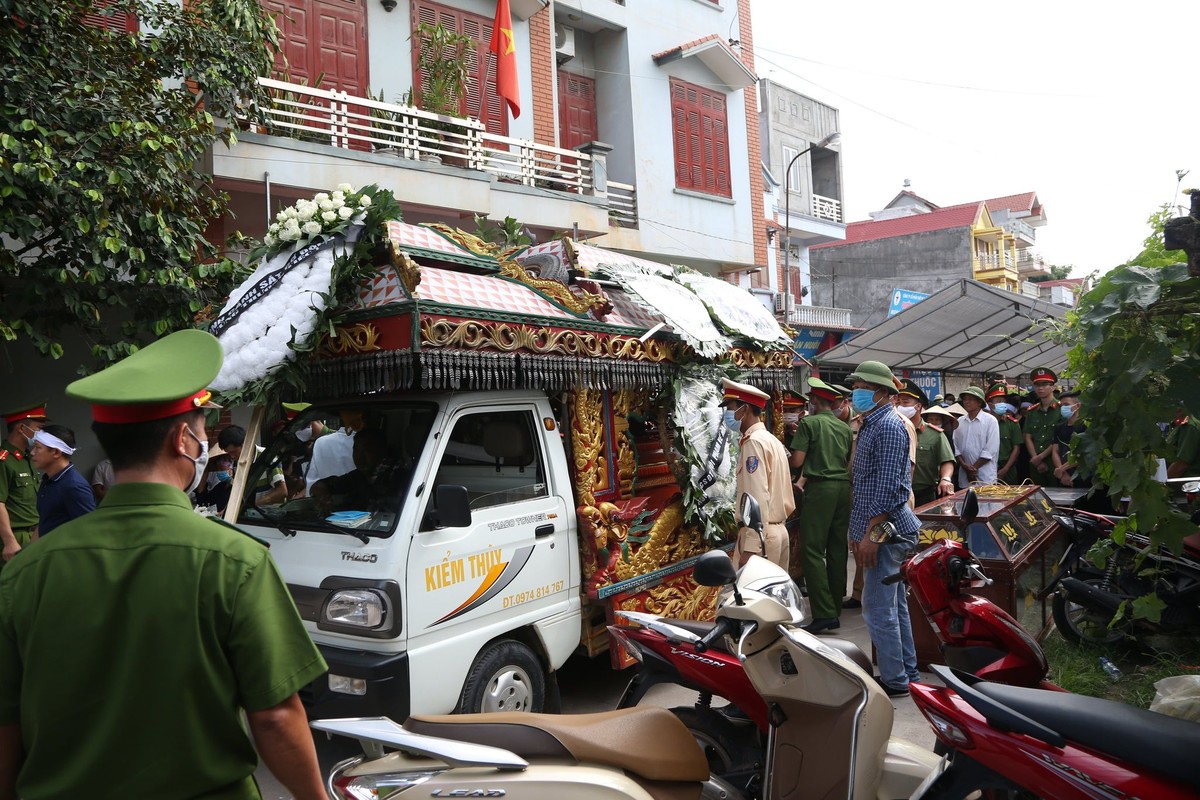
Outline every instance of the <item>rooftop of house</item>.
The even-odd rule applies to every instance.
[[[983,202],[967,204],[916,214],[879,220],[869,220],[850,223],[846,226],[846,239],[841,242],[813,245],[811,249],[841,246],[855,243],[948,229],[967,227],[973,225],[982,211]]]

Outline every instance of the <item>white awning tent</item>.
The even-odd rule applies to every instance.
[[[1067,364],[1066,347],[1048,338],[1045,319],[1064,319],[1067,309],[1057,305],[966,279],[941,290],[871,329],[862,332],[814,358],[818,365],[855,365],[867,360],[881,361],[893,369],[933,370],[954,372],[1015,375],[1040,366],[1059,371]]]

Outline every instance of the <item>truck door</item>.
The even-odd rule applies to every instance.
[[[535,403],[460,409],[453,417],[439,441],[432,477],[423,493],[428,508],[439,484],[466,486],[470,500],[472,522],[467,527],[434,529],[426,522],[413,540],[408,575],[410,598],[407,612],[410,654],[417,660],[423,645],[440,651],[439,661],[450,659],[465,672],[478,648],[494,637],[560,611],[569,604],[569,518],[566,512],[567,475],[548,475],[543,425]],[[451,645],[448,637],[464,641]]]

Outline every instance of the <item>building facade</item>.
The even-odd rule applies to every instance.
[[[512,0],[512,40],[519,74],[520,116],[510,117],[495,90],[495,57],[488,50],[496,9],[495,0],[267,0],[280,21],[288,67],[265,79],[273,100],[231,149],[215,149],[211,166],[219,186],[234,197],[234,217],[218,235],[230,234],[232,226],[257,236],[277,209],[339,183],[378,184],[395,192],[409,222],[444,222],[471,229],[474,214],[496,221],[513,216],[542,240],[563,231],[598,245],[731,277],[765,268],[768,258],[749,0],[659,0],[626,4],[615,0]],[[419,23],[438,24],[470,37],[476,45],[467,51],[470,82],[460,113],[463,123],[452,128],[405,104],[406,93],[421,81],[417,58],[423,42],[412,34]]]
[[[940,207],[906,190],[868,220],[848,224],[844,242],[815,244],[811,250],[814,303],[851,309],[852,323],[859,327],[871,327],[887,318],[906,302],[916,301],[966,277],[1007,290],[1038,296],[1037,285],[1028,279],[1049,273],[1031,249],[1036,239],[1036,228],[1046,223],[1046,212],[1033,192],[950,206]]]

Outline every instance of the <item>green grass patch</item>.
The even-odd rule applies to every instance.
[[[1076,645],[1067,642],[1056,630],[1052,630],[1041,644],[1049,664],[1049,680],[1074,693],[1109,699],[1148,709],[1155,696],[1154,683],[1166,677],[1185,674],[1200,674],[1200,640],[1189,637],[1167,638],[1158,636],[1152,647],[1145,644],[1112,646]],[[1100,658],[1107,656],[1124,673],[1118,681],[1111,680],[1100,665]]]

